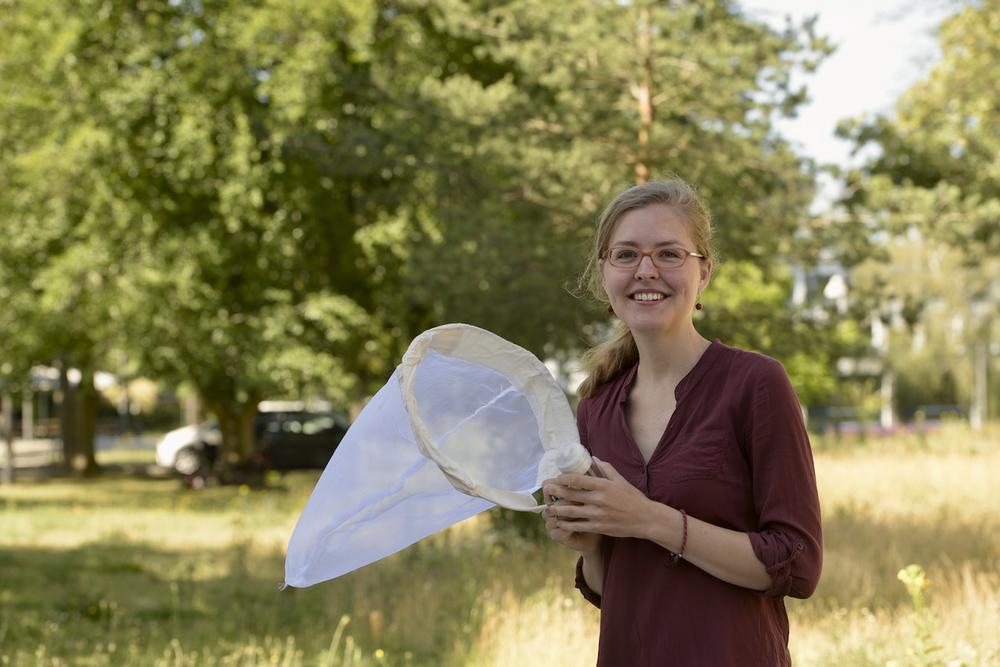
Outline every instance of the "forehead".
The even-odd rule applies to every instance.
[[[656,204],[642,208],[631,210],[621,217],[615,226],[609,239],[609,245],[626,243],[647,246],[673,242],[689,245],[693,241],[689,229],[689,225],[683,214],[673,207],[661,204]]]

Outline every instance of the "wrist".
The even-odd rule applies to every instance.
[[[655,503],[657,507],[655,512],[650,513],[649,533],[646,538],[668,550],[675,553],[680,549],[683,539],[683,527],[684,519],[680,510],[661,503]]]
[[[643,520],[639,527],[636,537],[649,540],[665,546],[665,541],[670,539],[672,535],[673,519],[677,511],[667,505],[656,501],[648,500],[649,508],[641,514]]]
[[[681,509],[679,510],[682,526],[682,535],[679,549],[671,550],[670,557],[667,564],[674,565],[683,558],[688,540],[688,519],[685,510]]]

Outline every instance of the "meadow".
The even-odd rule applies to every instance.
[[[453,527],[377,564],[310,589],[281,589],[284,544],[319,474],[305,473],[273,478],[268,488],[212,487],[196,492],[182,489],[177,481],[111,472],[99,479],[28,481],[0,489],[0,665],[469,665],[594,664],[599,613],[578,596],[572,585],[573,554],[531,535],[531,526],[494,521],[495,510]],[[998,427],[976,434],[952,425],[930,436],[843,442],[814,440],[825,530],[826,560],[822,584],[811,599],[787,601],[792,627],[791,649],[796,665],[1000,665],[1000,447]]]

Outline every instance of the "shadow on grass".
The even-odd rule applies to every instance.
[[[317,656],[330,647],[331,638],[343,616],[351,617],[346,631],[366,651],[384,650],[387,657],[411,653],[413,664],[456,664],[453,657],[474,641],[480,630],[481,594],[503,588],[525,596],[542,587],[551,568],[541,567],[539,576],[524,576],[522,561],[535,546],[519,545],[517,553],[486,540],[435,538],[371,566],[313,588],[278,590],[283,576],[283,556],[276,550],[263,553],[240,541],[218,550],[174,550],[113,535],[72,549],[22,547],[4,548],[0,571],[0,625],[6,654],[31,656],[44,645],[47,655],[72,664],[103,646],[115,645],[123,658],[127,650],[134,664],[152,664],[175,646],[204,655],[206,664],[230,654],[249,641],[292,638],[305,664],[315,664]]]
[[[100,463],[96,473],[86,476],[70,469],[62,463],[49,463],[41,465],[18,466],[15,471],[15,478],[17,482],[26,482],[35,483],[50,480],[85,479],[99,479],[103,477],[119,477],[124,476],[143,479],[169,478],[172,474],[170,470],[158,467],[152,461],[141,462]]]

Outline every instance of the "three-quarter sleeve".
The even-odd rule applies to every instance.
[[[753,481],[753,494],[758,523],[758,530],[748,533],[753,551],[765,567],[772,580],[771,586],[763,594],[769,597],[790,596],[800,598],[808,598],[816,588],[822,568],[822,540],[820,511],[812,453],[799,403],[786,372],[778,362],[769,359],[756,379],[750,409],[748,434]]]

